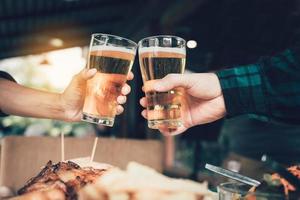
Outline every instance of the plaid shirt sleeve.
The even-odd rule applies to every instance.
[[[3,71],[0,71],[0,79],[5,79],[16,82],[14,78],[9,74]],[[1,111],[1,107],[0,110],[0,117],[7,116],[7,114],[6,114]]]
[[[300,123],[300,49],[295,48],[293,49],[289,49],[277,55],[260,59],[257,63],[248,65],[234,67],[230,69],[222,70],[216,73],[219,78],[225,102],[226,109],[228,118],[229,117],[245,114],[250,114],[258,118],[269,120],[281,121],[291,123]]]

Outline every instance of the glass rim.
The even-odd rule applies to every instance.
[[[141,39],[138,43],[139,45],[142,41],[147,40],[152,38],[165,37],[169,37],[178,39],[183,41],[184,43],[185,44],[186,44],[186,40],[178,36],[172,35],[156,35],[147,37]]]
[[[125,40],[134,45],[135,45],[137,48],[138,44],[132,40],[129,39],[121,36],[111,34],[103,33],[94,33],[91,35],[93,39],[94,37],[100,35],[104,35],[113,37],[123,39],[121,40]]]
[[[254,192],[244,191],[240,189],[236,188],[236,189],[229,187],[228,186],[228,185],[232,185],[234,184],[240,186],[246,185],[247,184],[239,183],[230,182],[226,182],[224,183],[220,183],[222,184],[218,185],[218,188],[220,188],[225,191],[227,191],[233,193],[237,193],[243,195],[251,194],[256,195],[258,195],[262,197],[285,197],[285,195],[281,194],[273,194],[265,192]]]

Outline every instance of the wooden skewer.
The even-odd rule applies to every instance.
[[[90,159],[90,162],[93,162],[96,149],[98,141],[98,137],[96,137],[94,141],[93,147]]]
[[[65,155],[64,140],[64,134],[61,130],[61,162],[64,162],[65,160]]]

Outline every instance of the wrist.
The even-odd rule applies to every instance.
[[[226,107],[224,97],[223,95],[221,83],[219,78],[217,74],[215,73],[211,73],[213,85],[215,86],[214,88],[214,92],[216,95],[216,100],[217,98],[219,103],[217,105],[219,106],[218,110],[220,111],[220,115],[219,118],[224,118],[222,117],[226,116]]]
[[[67,113],[66,104],[65,100],[64,99],[63,94],[59,93],[57,94],[56,95],[57,101],[55,102],[58,102],[57,107],[59,108],[60,112],[58,116],[58,119],[65,121],[69,121]]]
[[[214,94],[217,96],[215,97],[222,96],[222,89],[221,84],[219,78],[216,73],[210,73],[212,81],[213,84],[212,84],[214,87]]]

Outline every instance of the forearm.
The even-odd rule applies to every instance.
[[[60,94],[51,93],[37,90],[21,86],[16,83],[0,78],[0,108],[4,113],[9,114],[27,117],[44,118],[56,119],[60,120],[64,120],[64,110],[60,98]]]

